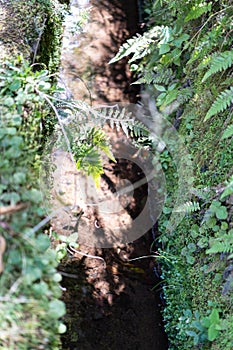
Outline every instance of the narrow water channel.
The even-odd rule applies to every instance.
[[[76,254],[58,267],[63,274],[62,288],[64,288],[63,299],[66,303],[67,311],[65,322],[67,326],[67,331],[62,338],[63,350],[164,350],[168,348],[167,341],[160,312],[161,304],[159,293],[154,291],[154,286],[160,281],[153,271],[158,267],[155,259],[151,258],[133,261],[129,263],[129,259],[150,254],[150,248],[152,241],[152,233],[148,233],[134,242],[124,245],[120,244],[114,248],[97,248],[80,246],[80,250],[85,251],[87,255],[100,256],[102,260]],[[116,53],[120,45],[129,37],[138,32],[138,17],[137,0],[91,0],[71,0],[72,16],[68,19],[67,28],[72,22],[81,7],[91,7],[91,16],[83,34],[71,35],[72,27],[65,33],[62,58],[61,76],[63,83],[67,88],[67,94],[72,95],[75,99],[85,101],[95,106],[108,103],[123,102],[136,102],[139,95],[138,88],[131,84],[132,78],[125,59],[113,65],[107,64]],[[132,182],[136,182],[142,176],[137,165],[119,160],[116,165],[110,163],[102,179],[109,188],[117,186],[123,179],[127,178]],[[134,218],[143,206],[144,198],[147,194],[147,187],[145,183],[134,195],[132,202],[136,203],[126,215]],[[109,131],[110,138],[117,142],[119,135],[114,131]],[[92,218],[90,212],[89,223]]]

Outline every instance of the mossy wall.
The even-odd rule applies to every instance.
[[[32,0],[26,1],[13,0],[1,2],[0,8],[0,149],[0,302],[0,350],[28,350],[51,349],[56,350],[60,348],[60,333],[65,332],[65,326],[58,320],[65,314],[65,305],[58,299],[62,296],[59,284],[61,277],[56,271],[56,252],[50,249],[50,240],[43,230],[36,226],[46,215],[42,205],[42,197],[40,192],[38,180],[42,154],[43,144],[53,124],[54,117],[44,97],[53,94],[54,89],[49,74],[57,70],[59,63],[59,58],[62,29],[62,18],[64,7],[56,0]]]

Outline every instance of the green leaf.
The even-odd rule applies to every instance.
[[[215,324],[211,324],[209,328],[208,329],[208,340],[210,341],[214,341],[218,335],[219,333],[219,332],[217,329],[216,331]]]
[[[209,70],[206,72],[202,80],[202,82],[204,82],[212,75],[218,72],[220,72],[229,68],[233,63],[233,50],[229,51],[227,51],[220,53],[216,53],[212,55],[208,63],[210,66]]]
[[[212,105],[210,109],[208,111],[204,119],[204,121],[206,121],[216,114],[223,111],[229,107],[233,101],[233,87],[230,87],[230,89],[228,89],[220,93],[220,94]]]
[[[218,323],[220,322],[219,313],[217,309],[215,308],[214,308],[211,313],[209,317],[211,323]]]
[[[183,33],[181,36],[174,40],[173,40],[172,44],[178,48],[180,48],[183,42],[188,40],[190,37],[188,34]]]
[[[58,333],[60,334],[64,334],[67,330],[67,328],[65,324],[61,323],[60,323],[58,327]]]
[[[42,202],[42,195],[41,191],[40,191],[36,189],[30,189],[32,190],[25,191],[22,196],[23,200],[28,201],[28,200],[34,202],[32,203],[38,204]]]
[[[222,206],[217,209],[215,215],[216,213],[216,217],[220,220],[224,220],[227,219],[228,215],[227,208],[223,206]]]
[[[34,295],[38,298],[40,298],[47,295],[49,291],[49,287],[48,287],[47,283],[46,283],[43,281],[39,282],[41,283],[36,283],[32,285],[32,291],[36,294]]]
[[[196,332],[187,330],[187,331],[184,332],[189,336],[194,337],[198,334]]]
[[[53,281],[57,282],[61,282],[62,280],[62,275],[60,273],[56,273],[55,275],[54,273],[53,280]]]
[[[5,98],[3,102],[5,106],[10,107],[12,107],[13,106],[15,102],[13,98],[12,97],[9,97]]]
[[[16,91],[21,87],[21,83],[20,80],[15,80],[10,84],[9,88],[12,92]]]
[[[166,90],[166,88],[164,86],[156,84],[154,84],[154,86],[157,90],[161,92],[165,92]]]
[[[14,127],[5,127],[3,128],[4,127],[0,128],[0,140],[3,136],[8,135],[12,135],[10,136],[16,135],[17,131],[18,130]]]
[[[159,47],[159,54],[162,55],[170,51],[170,45],[168,44],[161,44]]]
[[[52,318],[56,319],[60,318],[65,315],[66,311],[65,305],[62,301],[58,300],[54,300],[49,303],[48,315],[49,314]]]
[[[206,328],[209,328],[211,323],[210,324],[210,320],[209,317],[205,317],[200,321],[202,322],[202,326]]]
[[[32,266],[28,265],[30,266],[27,266],[24,277],[25,283],[29,285],[33,282],[40,279],[42,276],[42,270],[39,268]]]
[[[187,16],[185,17],[184,22],[187,22],[191,20],[196,19],[201,16],[205,13],[211,10],[212,3],[207,4],[204,2],[202,2],[192,7]]]
[[[20,201],[20,197],[18,193],[16,192],[7,192],[9,193],[5,193],[0,196],[0,199],[5,202],[12,204],[10,205],[15,205],[16,203]]]
[[[75,232],[70,235],[68,236],[63,235],[59,235],[59,240],[65,243],[69,243],[76,242],[78,238],[78,232]]]
[[[233,136],[233,124],[231,125],[229,125],[223,133],[222,137],[220,138],[223,140],[225,139]]]
[[[26,180],[26,174],[22,172],[17,172],[19,173],[15,173],[13,176],[13,180],[15,184],[24,184]]]
[[[40,234],[37,236],[36,243],[36,247],[39,251],[43,252],[47,250],[48,249],[50,245],[50,241],[49,237],[44,234]]]
[[[65,243],[60,243],[62,244],[58,244],[56,248],[56,257],[57,261],[61,261],[67,254],[67,244]]]

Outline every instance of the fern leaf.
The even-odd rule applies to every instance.
[[[204,121],[206,121],[212,117],[214,115],[225,110],[226,108],[230,106],[233,101],[233,87],[230,87],[229,91],[228,89],[220,93],[220,94],[212,105],[210,109],[208,111],[204,119]]]
[[[226,198],[226,197],[231,195],[233,192],[233,176],[231,176],[229,181],[227,183],[223,193],[222,194],[220,198],[221,200]]]
[[[223,133],[223,134],[221,138],[223,140],[227,138],[229,138],[233,136],[233,124],[231,125],[229,125]]]
[[[229,254],[233,253],[233,239],[231,235],[227,234],[224,235],[220,238],[222,239],[215,239],[211,246],[206,252],[206,254],[226,253]]]
[[[218,72],[220,72],[227,69],[228,68],[233,64],[233,50],[229,51],[226,51],[219,54],[214,54],[211,58],[209,62],[210,66],[209,70],[206,72],[202,80],[202,82],[206,81],[210,76]]]
[[[211,9],[211,3],[207,4],[204,2],[192,7],[188,14],[185,18],[184,22],[187,22],[193,19],[196,19],[201,16],[205,13],[210,11]]]
[[[186,212],[186,214],[190,214],[196,211],[200,210],[200,208],[199,203],[194,201],[192,202],[193,201],[189,201],[176,208],[175,212]]]
[[[156,39],[160,37],[161,33],[161,31],[165,28],[162,26],[156,26],[151,29],[143,34],[144,35],[137,34],[132,38],[128,39],[120,48],[118,52],[115,57],[112,58],[109,63],[110,64],[114,63],[125,57],[130,55],[133,54],[133,56],[130,61],[131,62],[144,57],[144,56],[148,54],[148,52],[150,49],[150,44],[155,42]]]

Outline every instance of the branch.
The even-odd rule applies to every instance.
[[[13,214],[13,213],[21,210],[29,206],[29,204],[27,203],[22,203],[20,204],[8,206],[0,207],[0,215]]]

